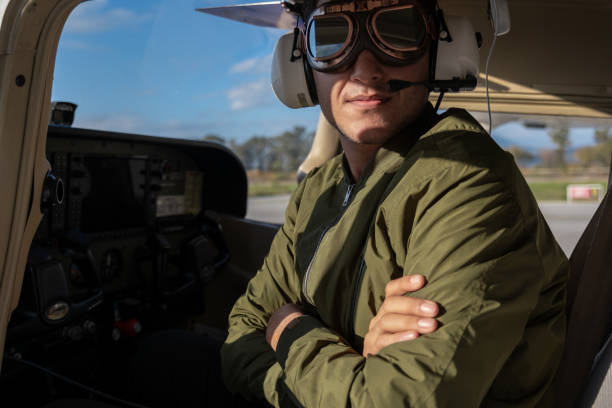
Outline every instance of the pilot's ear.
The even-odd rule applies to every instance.
[[[309,65],[303,49],[303,34],[297,29],[292,32],[283,35],[278,41],[274,50],[271,75],[271,81],[273,90],[280,101],[290,108],[298,108],[314,106],[318,104],[318,100],[311,67]]]

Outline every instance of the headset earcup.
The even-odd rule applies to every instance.
[[[467,79],[469,76],[477,78],[479,73],[480,55],[475,31],[471,23],[467,18],[454,16],[445,16],[445,18],[452,41],[438,40],[437,49],[437,58],[435,66],[435,80]]]
[[[271,81],[272,87],[278,99],[287,106],[291,108],[298,108],[314,106],[317,104],[316,92],[312,78],[312,73],[304,55],[292,56],[294,49],[294,33],[290,32],[280,37],[275,47],[273,56],[271,76]],[[302,43],[302,34],[299,32],[296,44],[301,47]]]

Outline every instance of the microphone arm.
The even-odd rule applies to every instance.
[[[392,92],[396,92],[409,87],[413,86],[422,85],[431,90],[432,89],[428,81],[420,82],[413,82],[401,80],[394,79],[387,82],[387,86],[386,87],[388,91]]]
[[[394,79],[387,82],[387,90],[391,92],[396,92],[409,87],[421,85],[434,92],[458,92],[464,90],[472,90],[476,87],[477,81],[476,77],[469,75],[465,78],[454,78],[450,80],[440,80],[417,82],[413,82]]]

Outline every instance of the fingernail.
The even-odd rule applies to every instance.
[[[410,332],[403,335],[402,335],[401,339],[404,341],[410,340],[414,340],[416,337],[416,333],[412,332]]]
[[[434,319],[430,319],[426,318],[424,319],[419,319],[417,325],[421,328],[423,328],[428,329],[433,327],[435,323],[435,321]]]
[[[436,309],[436,304],[432,302],[426,301],[421,304],[421,311],[428,314],[432,314],[435,313]]]
[[[421,276],[419,275],[413,275],[410,280],[411,283],[415,284],[419,284],[421,281]]]

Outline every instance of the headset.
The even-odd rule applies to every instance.
[[[480,56],[479,49],[482,43],[482,37],[480,33],[476,33],[471,23],[467,18],[456,16],[444,16],[442,10],[438,10],[438,18],[440,28],[437,41],[433,42],[430,66],[430,78],[424,82],[414,83],[392,79],[387,85],[389,91],[397,91],[412,86],[421,85],[427,87],[431,91],[441,93],[436,106],[436,111],[445,92],[472,91],[476,86],[479,72]],[[282,103],[291,108],[299,108],[315,106],[318,102],[312,71],[307,61],[304,48],[305,44],[302,31],[297,27],[291,32],[287,33],[280,37],[274,49],[271,76],[271,83],[275,94]]]

